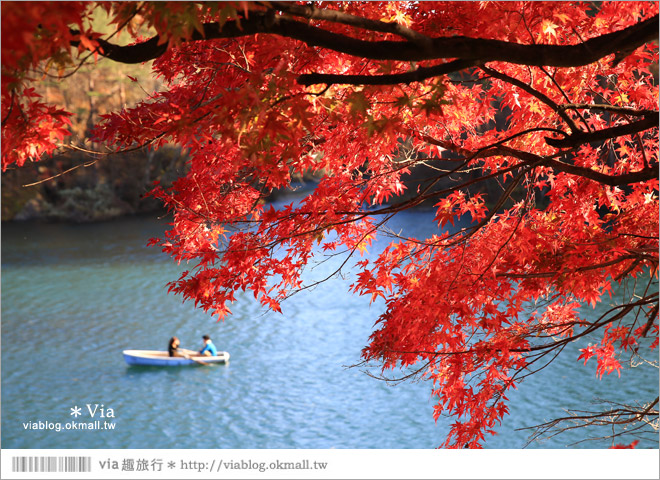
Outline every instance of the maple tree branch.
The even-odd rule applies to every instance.
[[[61,146],[61,148],[74,150],[99,157],[107,157],[131,152],[143,149],[145,147],[155,142],[169,132],[164,131],[150,140],[136,146],[115,151],[103,152],[86,149],[72,144],[66,144]],[[83,162],[66,170],[46,178],[27,184],[23,184],[22,187],[32,187],[49,181],[82,167],[86,168],[92,166],[102,158],[96,158],[94,160]]]
[[[16,94],[14,90],[12,90],[11,93],[11,102],[8,109],[6,116],[2,119],[1,123],[4,124],[8,120],[11,115],[11,112],[12,114],[15,103],[15,98]]]
[[[656,399],[648,404],[647,408],[641,413],[641,416],[645,416],[652,412],[650,410],[660,402],[660,397],[656,397]],[[658,415],[660,412],[656,411],[651,414]]]
[[[559,91],[566,101],[570,103],[571,100],[562,87],[557,81],[555,77],[557,72],[556,68],[554,74],[551,75],[546,68],[542,67],[538,67],[552,82]],[[577,111],[575,112],[586,127],[587,131],[593,130],[581,112]]]
[[[336,84],[359,85],[383,85],[408,84],[414,82],[421,82],[427,79],[459,71],[480,65],[481,61],[459,59],[442,64],[429,67],[419,67],[412,71],[395,74],[372,75],[330,74],[314,73],[299,75],[297,82],[302,85],[307,86],[319,84],[331,85]]]
[[[659,165],[657,164],[638,171],[617,175],[609,175],[587,167],[582,167],[567,163],[556,159],[545,157],[540,157],[531,153],[518,150],[508,147],[501,146],[494,150],[487,151],[490,155],[497,154],[503,154],[512,156],[521,160],[527,163],[535,163],[541,160],[540,165],[553,168],[554,170],[586,178],[608,186],[618,186],[647,181],[658,177],[660,173]]]
[[[600,316],[598,320],[592,323],[583,331],[574,335],[549,343],[521,348],[511,348],[507,351],[516,353],[531,354],[530,357],[535,357],[528,365],[532,364],[555,349],[563,349],[566,345],[595,331],[605,326],[623,318],[635,308],[657,302],[657,293],[643,298],[638,301],[613,307]],[[405,350],[387,350],[387,352],[394,352],[400,354],[408,354],[427,355],[433,357],[438,357],[462,355],[471,355],[477,352],[475,349],[468,346],[465,350],[437,351],[433,351],[417,350],[413,351]],[[609,318],[602,319],[616,310],[622,310]],[[500,352],[500,348],[494,350]]]
[[[511,348],[510,352],[527,353],[540,352],[536,355],[544,356],[547,352],[560,348],[605,326],[623,318],[636,308],[640,308],[646,305],[657,303],[658,294],[652,294],[633,302],[620,305],[611,308],[592,323],[584,330],[571,336],[549,343],[522,348]],[[447,353],[456,354],[461,354],[474,353],[473,348],[468,350],[457,352],[423,352],[439,356],[446,355]],[[611,317],[607,318],[606,317],[617,310],[621,310]]]
[[[658,299],[658,294],[650,294],[636,301],[612,307],[598,318],[595,322],[591,323],[585,330],[579,333],[552,343],[534,346],[524,349],[516,350],[522,353],[527,353],[535,351],[552,350],[563,344],[570,343],[595,331],[604,326],[612,323],[623,318],[636,308],[641,308],[647,305],[657,303]],[[610,318],[605,318],[616,310],[621,310]],[[517,351],[512,349],[511,351]]]
[[[538,66],[573,67],[590,64],[605,56],[621,51],[631,51],[657,38],[658,22],[657,15],[627,28],[599,36],[574,45],[562,45],[522,44],[503,41],[461,36],[432,38],[429,48],[421,48],[416,41],[366,41],[330,31],[277,15],[271,10],[265,12],[252,10],[247,18],[226,21],[222,24],[215,22],[202,24],[202,32],[192,31],[190,41],[243,37],[260,33],[274,34],[301,41],[307,44],[366,59],[381,60],[416,61],[443,59],[459,59],[463,61],[480,63],[492,61],[500,61],[523,65]],[[119,46],[98,38],[100,54],[109,59],[123,63],[140,63],[160,57],[167,49],[167,42],[163,43],[158,35],[149,40],[133,45]],[[299,76],[299,83],[306,84],[309,73]],[[79,41],[71,41],[72,46],[78,46]],[[72,29],[73,34],[80,33]]]
[[[640,116],[644,117],[654,115],[658,115],[658,112],[651,110],[640,110],[627,107],[604,104],[571,103],[569,104],[564,104],[558,105],[558,108],[562,110],[569,110],[567,109],[576,110],[582,109],[591,110],[599,110],[606,111],[623,115],[636,116]]]
[[[312,5],[299,5],[287,2],[276,2],[268,2],[265,6],[275,7],[276,9],[293,15],[316,20],[322,20],[356,27],[376,32],[389,33],[396,35],[413,42],[424,48],[430,48],[432,43],[432,39],[416,31],[395,22],[386,22],[378,20],[373,20],[343,12],[338,10],[318,8]]]
[[[87,168],[94,165],[99,160],[97,159],[88,161],[74,166],[68,169],[44,179],[34,182],[26,184],[20,185],[25,188],[35,186],[47,182],[64,175],[70,172],[82,167]]]
[[[656,303],[653,308],[648,314],[648,319],[646,324],[645,324],[640,336],[645,338],[647,334],[653,324],[654,324],[660,309],[660,304]]]
[[[394,212],[402,211],[418,205],[427,200],[468,187],[468,186],[491,179],[522,168],[532,169],[531,167],[521,164],[517,164],[505,169],[499,170],[491,174],[482,176],[469,180],[457,185],[442,190],[434,191],[425,194],[421,193],[409,200],[391,206],[367,212],[369,216],[387,214]],[[436,180],[455,172],[459,171],[459,167],[447,173],[437,176]],[[428,245],[422,242],[416,242],[421,244]],[[522,173],[525,173],[529,170],[526,170]],[[470,229],[473,227],[467,227]]]
[[[623,255],[614,259],[609,261],[577,268],[578,269],[570,270],[547,272],[513,273],[500,273],[496,274],[497,277],[508,278],[517,278],[521,279],[534,278],[551,278],[561,274],[565,275],[571,273],[577,273],[611,266],[627,260],[640,258],[638,254],[629,254],[627,255]]]
[[[546,157],[502,145],[502,143],[514,137],[508,138],[474,152],[468,151],[445,141],[435,139],[425,134],[422,139],[428,143],[459,153],[465,156],[467,160],[482,158],[498,155],[510,156],[521,160],[528,165],[550,167],[558,171],[590,179],[602,184],[610,186],[619,186],[651,180],[658,177],[660,170],[658,164],[633,172],[617,175],[609,175],[587,167],[581,167],[564,162],[551,157]]]
[[[467,233],[458,239],[451,242],[443,243],[443,248],[450,247],[459,243],[463,243],[473,236],[484,226],[490,222],[492,218],[496,215],[510,197],[515,189],[523,179],[527,173],[535,167],[535,165],[531,165],[522,170],[510,183],[497,202],[489,211],[487,215],[476,225],[468,227]]]
[[[554,432],[546,438],[551,438],[565,431],[590,425],[612,425],[610,426],[641,423],[634,431],[649,425],[654,431],[658,431],[656,427],[644,419],[648,417],[657,417],[659,413],[657,409],[653,409],[658,403],[660,399],[658,397],[645,405],[634,407],[620,404],[619,408],[612,408],[608,410],[597,412],[576,410],[568,411],[571,416],[558,418],[538,425],[520,428],[516,430],[536,430],[528,440],[527,445],[554,430]],[[624,434],[631,433],[633,430],[624,430],[609,436],[612,438]],[[561,426],[570,422],[575,424],[572,426]]]
[[[369,237],[372,233],[376,232],[388,221],[394,216],[394,213],[385,218],[368,231],[363,234],[360,241],[356,243],[357,244],[346,253],[345,251],[346,257],[338,268],[324,278],[302,286],[295,291],[283,298],[287,299],[295,294],[305,290],[311,289],[325,282],[331,278],[341,273],[342,270],[358,249],[358,246]],[[274,244],[272,248],[276,248]]]
[[[572,132],[579,132],[581,131],[573,121],[560,106],[544,94],[531,87],[531,86],[515,78],[488,67],[482,65],[481,69],[490,76],[501,80],[519,88],[531,95],[554,110],[565,122],[568,125]]]
[[[623,318],[636,308],[641,308],[646,305],[657,303],[658,294],[651,294],[633,302],[612,307],[595,321],[591,323],[582,332],[548,343],[521,348],[510,348],[509,352],[528,354],[527,358],[532,359],[526,365],[524,370],[528,370],[530,366],[537,362],[546,355],[553,354],[553,357],[542,366],[532,371],[527,371],[524,375],[520,376],[523,370],[517,370],[511,379],[509,383],[516,379],[520,380],[541,370],[553,362],[569,343],[594,332],[605,326]],[[390,382],[399,382],[418,374],[439,357],[447,357],[465,355],[474,355],[478,351],[466,345],[466,350],[437,351],[411,350],[397,350],[389,349],[380,353],[414,354],[431,358],[422,367],[417,369],[412,373],[396,379],[375,376],[373,377]],[[573,325],[580,322],[567,322],[565,326]],[[533,330],[527,336],[532,339]],[[608,318],[608,316],[618,310],[618,312]],[[651,407],[656,404],[652,402]],[[497,352],[501,350],[496,348]]]
[[[586,133],[582,132],[573,134],[561,139],[556,139],[548,137],[545,138],[547,144],[557,148],[574,148],[586,143],[596,142],[626,135],[634,134],[646,130],[654,128],[658,128],[658,123],[660,119],[658,112],[653,112],[651,115],[645,116],[643,120]]]
[[[615,307],[609,310],[582,332],[549,344],[540,345],[524,348],[510,349],[511,352],[526,353],[539,352],[534,354],[535,358],[528,365],[528,366],[535,362],[552,351],[558,349],[561,351],[566,345],[604,326],[622,318],[636,307],[640,307],[657,301],[657,294],[653,294],[641,299],[639,301]],[[447,356],[473,354],[475,350],[470,348],[466,350],[456,351],[396,351],[396,353],[427,355],[434,357],[441,356]],[[612,317],[602,320],[608,314],[619,309],[623,310]],[[551,360],[538,370],[544,368],[555,359],[558,353]],[[528,373],[521,378],[528,376]]]

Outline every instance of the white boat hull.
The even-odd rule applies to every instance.
[[[176,366],[193,365],[220,364],[228,362],[230,356],[228,352],[221,352],[216,356],[201,356],[198,352],[190,351],[185,351],[186,357],[180,356],[170,357],[167,351],[141,350],[124,350],[122,353],[127,364],[131,365],[154,366]]]

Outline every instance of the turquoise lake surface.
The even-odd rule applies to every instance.
[[[384,304],[348,294],[351,273],[295,295],[282,305],[283,314],[266,313],[248,292],[231,307],[234,314],[221,323],[166,291],[166,282],[176,280],[182,268],[159,251],[145,246],[149,238],[161,235],[167,222],[147,216],[89,225],[13,224],[2,225],[2,448],[215,448],[256,449],[305,448],[432,449],[441,444],[452,420],[444,417],[434,423],[430,382],[420,381],[390,385],[371,377],[355,366]],[[485,448],[523,449],[531,432],[519,429],[566,415],[564,408],[590,408],[599,399],[624,402],[646,402],[659,395],[658,369],[643,365],[597,380],[594,360],[585,366],[577,360],[579,345],[572,345],[549,366],[510,392],[510,412],[495,436],[486,436]],[[202,334],[209,334],[219,349],[231,352],[229,365],[170,368],[129,367],[121,356],[124,349],[165,349],[170,336],[177,335],[185,348],[200,348]],[[420,211],[400,214],[389,227],[420,238],[431,233],[433,213]],[[526,448],[607,448],[613,441],[582,442],[588,433],[579,428]],[[336,269],[342,259],[336,258],[318,264],[307,273],[310,280],[323,278]],[[640,448],[658,448],[657,434],[641,441]],[[91,423],[86,430],[66,427],[72,421]],[[369,255],[375,255],[385,244],[384,240],[374,244]],[[79,407],[82,415],[72,415]]]

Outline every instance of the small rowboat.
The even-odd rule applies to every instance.
[[[187,350],[181,351],[186,356],[180,356],[170,357],[167,351],[143,350],[125,350],[122,352],[126,362],[130,365],[151,366],[176,366],[193,365],[220,364],[228,362],[230,356],[228,352],[221,352],[216,356],[201,356],[198,352]]]

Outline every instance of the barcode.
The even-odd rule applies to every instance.
[[[22,456],[18,457],[12,457],[12,472],[91,472],[91,457],[82,457],[84,456],[72,457],[38,456]]]

